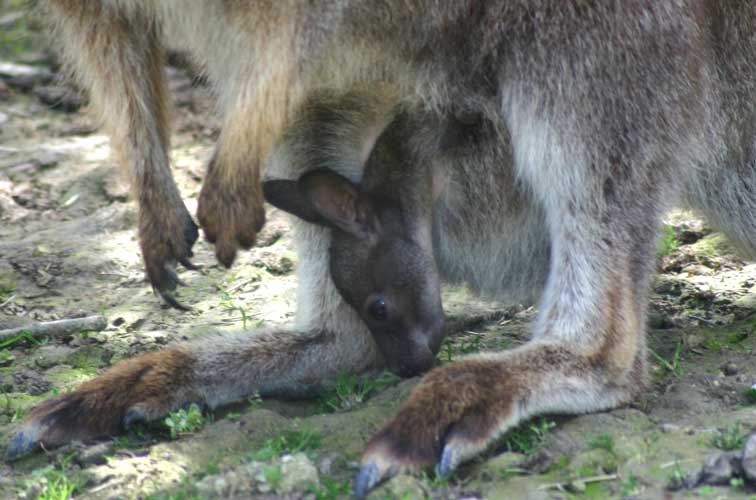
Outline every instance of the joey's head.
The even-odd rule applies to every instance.
[[[369,192],[330,170],[320,169],[308,173],[297,181],[274,180],[263,183],[264,194],[270,203],[307,221],[333,229],[330,251],[330,272],[337,289],[348,304],[356,310],[368,327],[392,371],[408,376],[425,372],[433,366],[443,337],[443,313],[440,295],[440,285],[433,255],[426,237],[418,232],[430,229],[400,207],[399,195],[394,196],[385,190]]]

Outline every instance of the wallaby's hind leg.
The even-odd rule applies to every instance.
[[[553,143],[559,140],[537,116],[529,116],[526,122],[512,125],[516,152],[535,138],[541,138],[532,155],[518,158],[518,167],[544,209],[551,241],[550,269],[535,328],[534,340],[526,346],[504,353],[474,356],[430,372],[399,412],[368,444],[357,484],[357,495],[363,495],[384,477],[403,471],[418,471],[437,462],[443,475],[452,472],[461,462],[481,452],[498,437],[523,419],[544,412],[579,413],[612,408],[631,400],[644,386],[646,301],[664,199],[668,196],[670,180],[666,158],[647,159],[629,152],[609,155],[572,140],[569,146]],[[602,137],[604,147],[622,149],[611,137]],[[612,174],[618,170],[626,174],[620,177]],[[578,137],[596,137],[585,132]]]
[[[101,376],[84,384],[75,391],[44,402],[32,411],[9,446],[7,456],[12,459],[36,450],[41,444],[47,447],[57,446],[75,439],[84,440],[115,434],[134,422],[155,420],[192,402],[214,407],[238,400],[257,391],[268,396],[296,397],[307,395],[329,380],[345,373],[365,373],[383,368],[383,361],[367,329],[354,311],[344,303],[331,281],[328,269],[328,251],[330,236],[327,230],[299,223],[300,293],[297,326],[251,333],[210,335],[193,342],[181,344],[120,363]]]
[[[128,170],[133,192],[139,206],[139,240],[150,283],[172,306],[181,307],[169,293],[180,283],[173,269],[177,262],[191,268],[191,249],[198,236],[198,229],[184,205],[169,168],[168,151],[169,146],[168,99],[164,78],[163,55],[159,31],[150,13],[111,2],[76,2],[57,0],[43,1],[46,17],[56,25],[58,35],[55,39],[61,42],[64,56],[72,62],[71,66],[84,87],[90,90],[92,99],[111,138],[111,146],[121,162]]]

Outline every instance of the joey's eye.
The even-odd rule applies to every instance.
[[[373,319],[379,321],[385,321],[388,316],[388,311],[386,303],[383,298],[378,298],[371,302],[368,308],[368,312]]]

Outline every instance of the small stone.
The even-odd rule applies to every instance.
[[[372,498],[407,498],[418,499],[427,498],[428,495],[424,488],[422,483],[415,477],[403,474],[394,477],[379,488],[373,493]]]
[[[87,446],[79,452],[77,458],[82,466],[102,465],[107,462],[106,457],[113,454],[113,441],[109,441],[91,446]]]
[[[732,376],[737,375],[739,370],[737,366],[734,362],[728,362],[722,367],[723,373],[727,376]]]
[[[744,474],[747,480],[752,484],[756,484],[756,433],[749,436],[745,444],[742,455],[741,463]]]
[[[344,460],[344,455],[337,452],[327,454],[320,459],[318,465],[318,472],[322,475],[331,475],[333,472],[334,466],[339,462]]]
[[[118,182],[118,176],[112,176],[111,180],[105,182],[103,186],[104,193],[106,198],[111,201],[115,201],[124,202],[128,200],[129,194],[129,189],[127,183],[122,182]]]
[[[268,251],[262,251],[257,259],[253,263],[254,266],[265,269],[272,274],[277,275],[284,275],[290,273],[295,266],[296,256],[289,254],[280,255],[280,254]]]
[[[74,353],[74,350],[66,346],[58,345],[45,345],[39,347],[33,355],[35,364],[38,368],[45,369],[62,364],[67,364],[66,362],[70,356]]]
[[[318,472],[314,465],[304,453],[284,456],[281,461],[281,479],[276,489],[280,493],[290,493],[296,491],[303,491],[314,486],[318,488],[320,484]]]
[[[671,433],[680,430],[680,426],[670,423],[664,423],[660,424],[660,430],[665,433]]]
[[[741,457],[736,452],[727,452],[709,458],[702,469],[699,481],[701,484],[716,485],[729,485],[731,477],[737,476],[741,466]]]
[[[44,69],[33,66],[13,63],[9,62],[0,62],[0,75],[9,86],[16,87],[22,90],[31,90],[34,86],[48,84],[53,78],[53,74]]]
[[[24,392],[34,396],[43,394],[51,389],[52,384],[39,373],[29,370],[24,370],[13,373],[13,384],[15,392]]]

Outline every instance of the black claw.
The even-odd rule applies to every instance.
[[[362,466],[356,480],[355,487],[355,495],[357,499],[364,499],[372,488],[380,481],[381,477],[377,464],[371,463],[370,464]]]
[[[165,302],[167,304],[171,307],[178,310],[185,311],[190,311],[193,309],[178,302],[168,291],[164,291],[156,290],[156,291],[161,297]]]
[[[189,270],[198,270],[202,267],[196,265],[189,260],[189,258],[180,258],[179,261],[183,267]],[[193,255],[190,252],[190,256]]]

